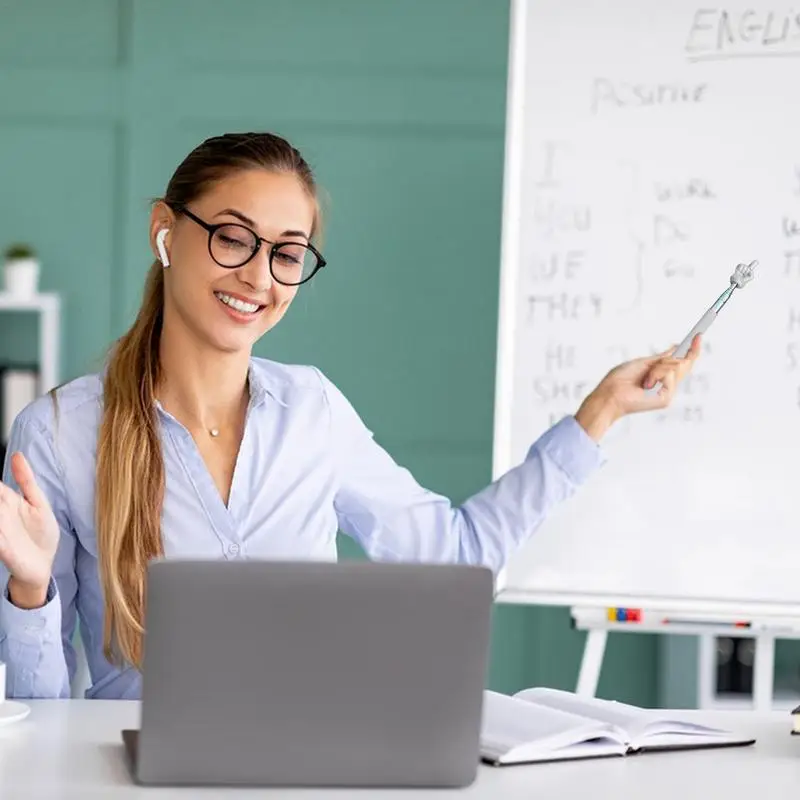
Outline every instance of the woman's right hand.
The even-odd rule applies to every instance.
[[[14,453],[11,458],[11,472],[22,494],[0,482],[0,559],[8,570],[11,577],[9,587],[12,603],[26,607],[44,604],[60,535],[59,527],[48,500],[36,482],[32,469],[21,453]]]

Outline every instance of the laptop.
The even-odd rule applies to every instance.
[[[491,571],[483,567],[446,564],[403,564],[362,561],[322,562],[173,560],[152,561],[148,570],[140,729],[122,731],[134,781],[153,785],[463,787],[475,781],[480,760],[479,745],[483,698],[487,672],[494,583]]]

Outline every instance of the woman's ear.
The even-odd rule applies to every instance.
[[[169,248],[167,240],[175,219],[171,209],[162,201],[157,201],[152,210],[150,220],[150,242],[158,259],[165,268],[170,266]]]

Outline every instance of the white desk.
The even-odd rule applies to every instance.
[[[497,768],[482,766],[477,782],[465,790],[419,790],[211,789],[169,789],[137,787],[130,781],[119,736],[121,728],[138,726],[138,702],[66,700],[31,702],[32,712],[26,720],[0,729],[0,797],[12,799],[89,800],[124,798],[148,798],[152,800],[203,798],[233,800],[238,797],[287,798],[294,800],[326,800],[330,798],[377,798],[381,800],[444,800],[455,797],[486,800],[543,800],[547,798],[590,800],[689,800],[693,798],[796,799],[800,790],[800,737],[790,737],[788,716],[733,712],[702,713],[701,717],[757,735],[759,741],[755,746],[722,750],[651,754],[625,758]]]

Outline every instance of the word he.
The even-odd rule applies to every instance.
[[[559,372],[566,369],[573,369],[576,365],[576,349],[574,345],[551,344],[546,347],[544,357],[545,365],[545,369],[548,374],[554,371]]]
[[[547,255],[534,255],[531,260],[529,274],[534,281],[551,281],[560,275],[569,281],[575,280],[584,265],[585,252],[577,250],[570,250],[562,253],[554,252]]]
[[[567,320],[572,321],[601,316],[603,300],[600,295],[592,294],[574,295],[563,292],[549,295],[529,295],[528,300],[528,322],[536,322],[542,319],[549,321],[558,320]]]
[[[615,83],[605,78],[597,78],[593,82],[591,100],[591,112],[596,115],[602,108],[608,107],[617,109],[625,108],[698,103],[705,99],[707,84],[701,83],[690,85],[662,83],[651,85],[640,83]]]
[[[682,200],[698,198],[701,199],[714,199],[716,196],[706,182],[700,179],[691,179],[687,182],[671,184],[656,183],[655,188],[656,199],[660,202],[675,200]]]
[[[725,48],[745,44],[755,44],[766,48],[791,41],[800,42],[800,12],[777,13],[773,11],[759,11],[748,9],[738,13],[732,13],[723,9],[706,9],[696,10],[689,32],[685,48],[688,53],[721,52]]]

